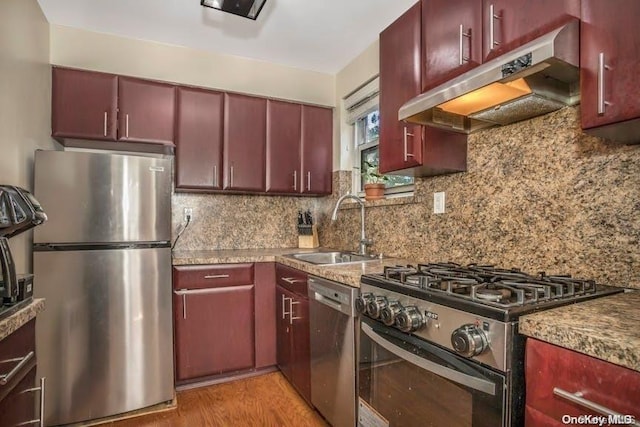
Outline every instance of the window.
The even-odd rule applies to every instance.
[[[363,193],[365,184],[373,181],[361,176],[361,171],[365,170],[370,166],[374,166],[376,173],[379,162],[379,112],[377,108],[354,121],[354,133],[355,149],[356,155],[354,161],[354,190],[358,194]],[[386,174],[387,179],[384,183],[386,188],[385,194],[392,194],[405,193],[413,191],[413,177]]]

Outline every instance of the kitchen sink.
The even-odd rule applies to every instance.
[[[334,252],[321,252],[305,253],[291,254],[286,256],[313,264],[322,265],[343,264],[360,262],[373,261],[381,258],[377,255],[362,255],[351,252],[332,251]]]

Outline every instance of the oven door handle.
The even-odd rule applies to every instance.
[[[492,382],[479,378],[468,375],[422,358],[408,351],[389,342],[378,334],[367,324],[361,322],[361,330],[373,341],[391,353],[412,364],[418,367],[431,372],[449,380],[487,394],[494,396],[496,395],[496,385]]]

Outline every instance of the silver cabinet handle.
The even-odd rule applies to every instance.
[[[291,298],[287,297],[283,294],[282,297],[282,319],[286,319],[286,316],[291,313],[289,312],[287,312],[286,309],[286,302],[287,300],[291,300]]]
[[[605,59],[604,52],[600,52],[598,58],[598,72],[597,76],[598,92],[598,115],[605,115],[606,106],[611,104],[605,100],[605,75],[604,77],[605,70],[610,70],[611,68],[605,63]]]
[[[24,390],[21,393],[40,391],[39,419],[36,419],[27,421],[16,424],[16,426],[24,426],[28,425],[37,424],[41,427],[44,427],[45,405],[45,383],[46,377],[42,377],[40,380],[40,387],[37,387]]]
[[[103,134],[106,138],[107,134],[107,130],[108,116],[108,112],[106,111],[104,112],[103,123]]]
[[[125,137],[128,138],[129,138],[129,116],[127,113],[125,116]]]
[[[624,417],[624,415],[610,409],[606,407],[596,403],[584,398],[582,392],[571,393],[555,386],[553,389],[553,394],[563,398],[570,402],[582,407],[586,408],[603,415],[618,417]],[[640,422],[634,421],[632,425],[640,426]]]
[[[495,40],[495,20],[503,18],[499,14],[495,14],[495,9],[492,3],[489,7],[489,12],[490,18],[489,22],[490,44],[489,48],[493,51],[494,47],[500,45],[500,42]]]
[[[302,279],[298,279],[291,277],[282,277],[281,279],[286,282],[290,284],[292,284],[300,282],[304,282],[304,280]]]
[[[217,165],[214,165],[213,168],[213,173],[214,177],[213,182],[214,187],[217,187],[218,185],[218,184]]]
[[[234,166],[232,165],[230,165],[230,187],[233,187],[234,170]]]
[[[408,161],[408,157],[414,157],[414,155],[409,153],[408,152],[408,144],[407,140],[409,136],[413,137],[414,135],[410,133],[408,133],[408,128],[405,126],[403,129],[403,133],[404,153],[404,161],[406,162]]]
[[[187,317],[186,300],[186,296],[188,295],[184,293],[182,294],[183,308],[183,319],[186,319]]]
[[[228,278],[231,276],[228,274],[219,274],[215,275],[206,275],[205,274],[204,279],[217,279]]]
[[[469,39],[470,42],[471,40],[471,32],[464,32],[464,29],[463,24],[460,24],[459,29],[459,65],[463,65],[464,63],[469,61],[469,57],[465,57],[464,54],[464,45],[463,41],[465,37]]]
[[[290,325],[294,324],[293,323],[293,320],[298,320],[303,318],[298,316],[293,316],[293,305],[297,305],[301,303],[299,301],[295,301],[291,298],[289,298],[289,307],[290,312],[289,313]]]
[[[367,324],[361,323],[361,331],[367,335],[371,340],[389,352],[414,365],[420,368],[433,373],[454,382],[493,396],[496,396],[496,384],[481,378],[475,377],[439,364],[423,358],[388,341],[377,333]]]
[[[294,170],[293,173],[293,185],[294,191],[297,191],[297,170]]]
[[[307,173],[307,191],[310,191],[311,189],[311,173],[309,170]]]
[[[0,375],[0,385],[5,385],[12,380],[13,377],[32,359],[35,355],[34,351],[30,351],[28,354],[23,357],[19,358],[8,359],[1,362],[0,363],[18,362],[14,368],[10,372],[6,374]]]

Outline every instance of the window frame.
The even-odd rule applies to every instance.
[[[366,194],[362,188],[362,179],[360,166],[362,163],[362,152],[372,148],[379,147],[379,137],[372,141],[359,145],[360,134],[359,130],[360,124],[364,118],[374,111],[379,111],[379,104],[376,104],[375,108],[370,109],[360,115],[352,124],[352,147],[354,148],[353,165],[352,193],[363,199]],[[411,184],[399,185],[391,187],[385,187],[385,197],[409,197],[414,195],[415,188],[415,177],[412,177],[414,181]],[[366,132],[361,133],[366,135]]]

